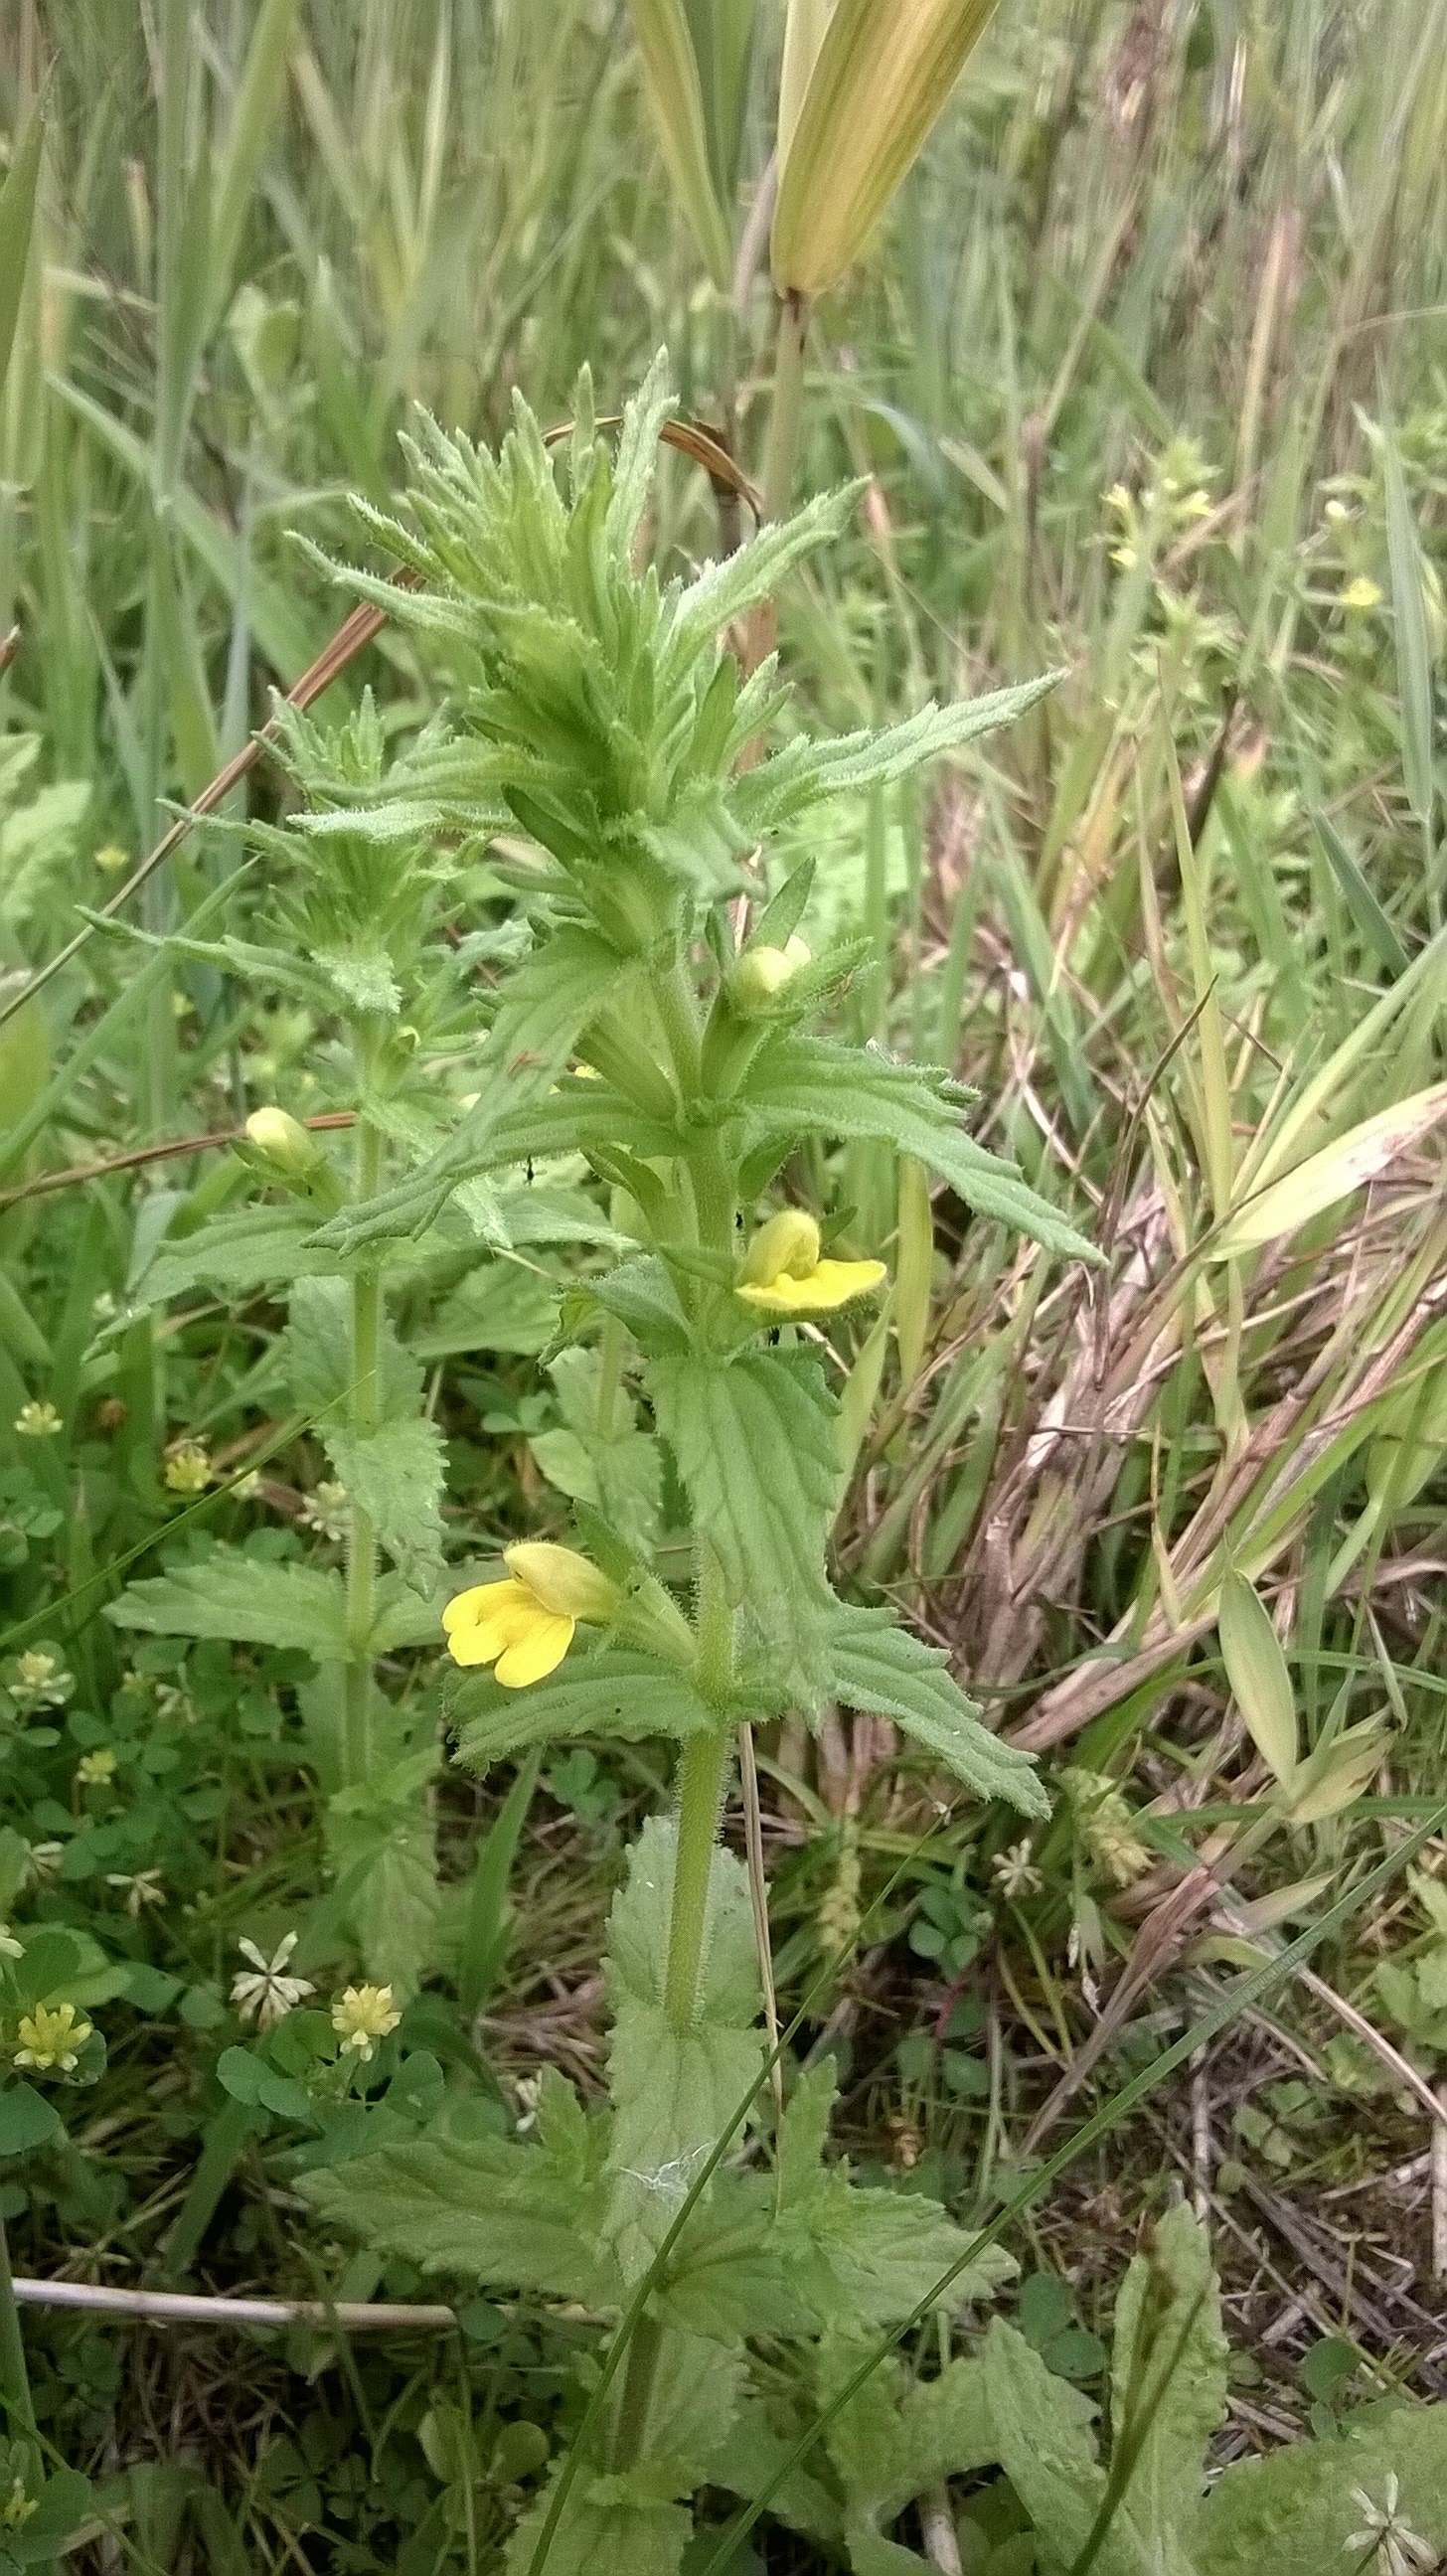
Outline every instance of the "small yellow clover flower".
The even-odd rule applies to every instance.
[[[77,2012],[76,2006],[68,2000],[56,2006],[39,2004],[19,2021],[14,2064],[41,2072],[57,2068],[66,2074],[76,2069],[79,2051],[92,2036],[93,2025]]]
[[[619,1597],[613,1584],[579,1552],[550,1542],[524,1542],[504,1550],[507,1578],[468,1589],[452,1599],[443,1611],[443,1625],[452,1659],[462,1666],[494,1665],[498,1681],[508,1688],[522,1688],[551,1674],[567,1654],[579,1619],[605,1625],[615,1614]]]
[[[816,1220],[804,1211],[786,1210],[768,1220],[753,1238],[736,1290],[738,1297],[766,1313],[785,1317],[824,1313],[877,1290],[887,1274],[884,1264],[876,1260],[842,1261],[821,1257],[821,1236]]]
[[[400,2016],[394,2005],[392,1986],[365,1983],[359,1986],[349,1986],[331,2006],[331,2025],[341,2041],[342,2053],[354,2053],[364,2062],[370,2062],[375,2053],[376,2044],[399,2026]]]

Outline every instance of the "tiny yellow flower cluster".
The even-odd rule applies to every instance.
[[[75,2070],[80,2050],[92,2036],[94,2026],[80,2014],[74,2004],[68,2001],[55,2006],[38,2004],[18,2021],[18,2044],[14,2058],[15,2065],[43,2072],[58,2069],[65,2074]]]
[[[164,1469],[164,1482],[168,1491],[193,1497],[205,1491],[213,1480],[213,1467],[207,1443],[188,1435],[172,1443],[167,1451]]]
[[[83,1756],[77,1764],[75,1775],[76,1783],[83,1787],[99,1787],[109,1785],[114,1779],[118,1766],[118,1758],[114,1750],[108,1747],[100,1747]]]
[[[363,2062],[371,2062],[377,2043],[398,2027],[401,2014],[394,2008],[392,1986],[364,1983],[347,1987],[331,2008],[331,2025],[341,2041],[343,2054],[354,2053]]]

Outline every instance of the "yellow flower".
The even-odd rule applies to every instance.
[[[400,2016],[393,2003],[393,1991],[390,1985],[364,1984],[360,1986],[349,1986],[331,2008],[332,2027],[342,2042],[342,2053],[352,2052],[368,2063],[375,2053],[376,2043],[398,2027]]]
[[[771,1219],[757,1232],[745,1261],[736,1292],[740,1298],[767,1313],[788,1316],[828,1312],[877,1289],[886,1276],[885,1264],[875,1260],[849,1262],[822,1258],[818,1223],[803,1211],[787,1210]]]
[[[1383,594],[1378,584],[1367,575],[1358,575],[1344,587],[1340,594],[1340,605],[1346,612],[1364,614],[1375,610],[1382,602]]]
[[[62,1430],[62,1417],[54,1404],[47,1400],[32,1400],[23,1404],[13,1424],[13,1429],[22,1436],[40,1438],[54,1436]]]
[[[175,1441],[168,1450],[164,1471],[164,1483],[168,1490],[180,1494],[193,1496],[205,1491],[212,1480],[212,1463],[207,1445],[199,1439],[187,1437]]]
[[[54,2007],[38,2003],[31,2014],[21,2017],[18,2027],[19,2045],[15,2052],[15,2065],[45,2071],[57,2068],[69,2074],[78,2064],[78,2052],[92,2035],[93,2025],[77,2013],[76,2005],[68,2001]]]
[[[22,2478],[17,2475],[13,2480],[9,2494],[0,2510],[0,2525],[12,2530],[21,2528],[38,2509],[37,2500],[27,2495]]]
[[[112,1749],[103,1747],[83,1756],[76,1766],[75,1778],[78,1784],[88,1787],[106,1786],[113,1780],[118,1766],[118,1757]]]
[[[569,1649],[579,1618],[606,1625],[617,1609],[617,1589],[588,1560],[573,1550],[547,1542],[520,1543],[503,1552],[509,1575],[503,1580],[473,1587],[451,1599],[442,1616],[452,1660],[463,1666],[494,1664],[498,1681],[508,1688],[521,1688],[545,1677],[559,1665]]]
[[[116,874],[130,867],[131,859],[128,851],[116,843],[106,843],[94,852],[94,862],[98,868],[109,874]]]

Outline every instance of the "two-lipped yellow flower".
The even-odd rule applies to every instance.
[[[766,1313],[786,1317],[811,1315],[830,1311],[877,1290],[887,1273],[879,1260],[843,1261],[822,1257],[820,1229],[812,1216],[801,1210],[786,1210],[769,1219],[754,1237],[736,1287],[738,1297]]]
[[[508,1688],[521,1688],[546,1677],[564,1660],[580,1620],[606,1625],[615,1615],[619,1598],[616,1587],[579,1552],[550,1542],[524,1542],[504,1550],[507,1578],[471,1588],[454,1597],[443,1611],[443,1625],[451,1658],[461,1666],[494,1665],[497,1680]]]

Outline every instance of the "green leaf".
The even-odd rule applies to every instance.
[[[1207,2449],[1226,2411],[1228,2349],[1221,2326],[1219,2292],[1206,2235],[1187,2204],[1168,2211],[1156,2224],[1151,2249],[1133,2258],[1117,2302],[1111,2368],[1112,2440],[1117,2458],[1124,2443],[1135,2452],[1120,2511],[1140,2533],[1141,2564],[1147,2566],[1173,2544],[1183,2568],[1193,2561],[1197,2521],[1204,2493]]]
[[[726,290],[731,282],[732,253],[728,223],[716,191],[710,166],[699,72],[681,0],[630,0],[630,9],[643,63],[649,103],[678,201],[716,286]]]
[[[997,2319],[991,2323],[982,2348],[986,2392],[993,2426],[993,2451],[1044,2545],[1043,2556],[1065,2569],[1073,2565],[1084,2548],[1105,2493],[1106,2477],[1098,2462],[1092,2424],[1095,2408],[1077,2388],[1054,2373],[1016,2330]]]
[[[218,1546],[202,1557],[175,1567],[162,1576],[132,1584],[118,1600],[106,1606],[106,1616],[118,1627],[163,1635],[218,1639],[258,1644],[280,1650],[304,1649],[318,1660],[344,1659],[347,1649],[343,1582],[337,1572],[268,1563],[239,1550]]]
[[[355,1389],[352,1291],[345,1281],[334,1279],[300,1281],[289,1302],[289,1322],[280,1345],[292,1396],[297,1409],[317,1424],[328,1443],[334,1429],[341,1429]],[[384,1321],[379,1346],[376,1391],[379,1419],[384,1423],[410,1418],[421,1401],[424,1370],[400,1343],[390,1323]]]
[[[365,1781],[331,1796],[326,1810],[326,1843],[336,1900],[357,1937],[370,1976],[406,1995],[415,1992],[430,1962],[440,1901],[434,1827],[426,1796],[437,1765],[431,1744],[390,1763],[375,1762]]]
[[[862,479],[817,496],[789,518],[768,523],[736,553],[708,566],[679,596],[672,623],[672,635],[685,652],[693,653],[760,601],[772,597],[787,572],[802,559],[839,537],[867,486]]]
[[[603,2177],[604,2126],[584,2113],[571,2089],[554,2070],[545,2069],[540,2084],[537,2143],[462,2136],[430,2138],[365,2153],[344,2164],[303,2173],[296,2185],[325,2221],[344,2229],[384,2255],[404,2259],[428,2274],[445,2274],[483,2286],[527,2290],[604,2306],[619,2305],[623,2285],[602,2237],[608,2197]]]
[[[259,1206],[227,1212],[209,1220],[192,1234],[163,1240],[131,1293],[132,1303],[160,1304],[200,1286],[225,1296],[243,1296],[263,1287],[280,1285],[302,1276],[334,1274],[338,1267],[336,1256],[315,1250],[316,1210],[301,1203]]]
[[[984,1729],[977,1710],[950,1675],[947,1657],[901,1626],[886,1612],[836,1605],[826,1620],[823,1634],[834,1696],[843,1706],[891,1716],[955,1775],[985,1798],[1000,1797],[1029,1815],[1047,1815],[1050,1805],[1031,1760]]]
[[[493,1159],[500,1130],[548,1094],[588,1026],[637,969],[596,933],[568,924],[546,936],[510,978],[499,1011],[475,1065],[479,1097],[447,1143],[427,1163],[368,1202],[340,1211],[317,1235],[322,1248],[352,1254],[363,1247],[419,1232],[434,1217],[457,1182],[485,1170]]]
[[[44,135],[39,104],[33,104],[16,138],[6,178],[0,189],[0,391],[4,386],[13,348],[27,266]]]
[[[734,1856],[716,1848],[711,1868],[708,1932],[694,2027],[681,2037],[663,2008],[676,1836],[672,1820],[649,1818],[629,1856],[628,1878],[611,1911],[606,1970],[614,2021],[609,2054],[609,2089],[615,2115],[609,2165],[614,2190],[608,2233],[629,2280],[645,2270],[702,2164],[762,2066],[756,1941],[745,1872]]]
[[[595,1652],[571,1655],[553,1676],[524,1690],[506,1689],[486,1673],[471,1674],[451,1689],[448,1709],[460,1723],[458,1758],[477,1773],[531,1745],[565,1742],[589,1735],[622,1742],[671,1737],[681,1741],[717,1726],[717,1714],[694,1690],[683,1674],[669,1671],[644,1654],[604,1646]]]
[[[53,2103],[27,2082],[17,2080],[7,2084],[0,2091],[0,2159],[16,2156],[53,2143],[64,2134],[64,2124]]]
[[[384,1422],[376,1431],[359,1438],[343,1427],[324,1431],[328,1454],[350,1500],[369,1514],[378,1543],[411,1588],[429,1599],[440,1577],[443,1563],[441,1505],[445,1484],[445,1445],[435,1422],[421,1416]]]
[[[705,1354],[655,1359],[646,1376],[661,1431],[671,1446],[696,1524],[716,1549],[731,1598],[746,1604],[769,1638],[780,1642],[794,1623],[799,1604],[824,1598],[824,1550],[840,1487],[831,1412],[818,1366],[770,1352],[745,1350],[726,1362]]]
[[[603,2570],[627,2570],[627,2576],[679,2576],[684,2551],[693,2533],[692,2515],[683,2507],[669,2502],[631,2500],[625,2477],[597,2475],[585,2470],[574,2478],[548,2548],[545,2576],[603,2576]],[[531,2576],[547,2518],[553,2486],[561,2472],[561,2461],[540,2498],[515,2528],[508,2545],[505,2562],[506,2576]]]
[[[797,820],[827,798],[901,780],[936,758],[1019,718],[1059,683],[1058,672],[975,699],[938,706],[934,702],[893,726],[819,740],[796,739],[741,780],[733,801],[741,820],[761,837],[779,825]]]
[[[1434,803],[1433,733],[1433,689],[1425,591],[1426,573],[1419,536],[1409,501],[1398,442],[1389,425],[1383,428],[1388,552],[1401,707],[1403,776],[1411,811],[1426,830],[1430,826]]]
[[[1099,1257],[1060,1213],[1028,1186],[1015,1169],[964,1134],[958,1111],[943,1094],[944,1076],[897,1062],[876,1049],[859,1049],[815,1037],[781,1034],[766,1041],[738,1094],[751,1144],[816,1132],[844,1139],[882,1139],[936,1170],[974,1213],[1000,1222],[1063,1255],[1095,1261]]]
[[[1324,2572],[1372,2562],[1364,2542],[1349,2554],[1351,2536],[1370,2527],[1361,2496],[1385,2513],[1389,2481],[1396,2480],[1396,2518],[1434,2553],[1447,2553],[1447,2404],[1403,2405],[1390,2401],[1359,2410],[1333,2439],[1284,2446],[1263,2459],[1234,2463],[1223,2472],[1201,2510],[1198,2546],[1204,2576],[1324,2576]]]
[[[1229,1568],[1222,1582],[1218,1615],[1218,1635],[1227,1677],[1251,1738],[1278,1782],[1288,1785],[1296,1772],[1298,1756],[1298,1731],[1294,1692],[1286,1659],[1269,1615],[1248,1581]]]
[[[622,1262],[600,1279],[588,1282],[588,1293],[603,1310],[623,1322],[642,1350],[654,1356],[680,1353],[690,1348],[691,1332],[672,1278],[664,1263],[655,1256],[642,1256]]]

